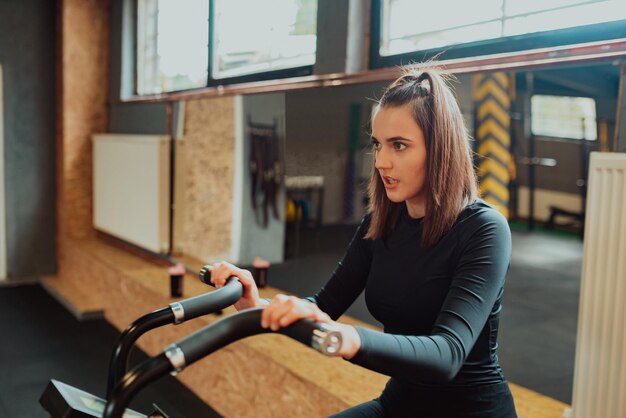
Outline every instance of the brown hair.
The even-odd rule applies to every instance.
[[[427,157],[426,179],[424,186],[426,190],[426,208],[423,222],[422,247],[427,248],[433,246],[450,230],[461,211],[476,198],[476,177],[473,167],[469,138],[462,115],[448,82],[450,76],[440,69],[431,65],[419,67],[406,67],[403,74],[387,88],[378,104],[378,108],[405,106],[410,106],[415,121],[424,133]],[[378,171],[373,168],[368,188],[371,221],[365,237],[371,239],[388,237],[395,225],[404,203],[394,203],[387,198],[383,183]]]

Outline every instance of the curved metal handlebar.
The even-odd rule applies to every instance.
[[[107,403],[103,418],[120,418],[124,410],[136,393],[151,382],[168,373],[180,371],[189,365],[225,346],[240,339],[255,335],[274,332],[269,329],[261,327],[261,316],[262,308],[254,308],[231,315],[205,327],[167,347],[163,353],[144,362],[128,373],[116,388],[112,396]],[[336,354],[340,349],[342,344],[342,337],[340,333],[326,325],[306,318],[275,332],[287,336],[328,355]]]
[[[169,306],[174,314],[176,324],[201,316],[221,310],[237,302],[243,296],[243,287],[237,278],[233,276],[228,279],[224,287],[208,293],[171,303]]]
[[[171,303],[168,307],[163,308],[143,316],[136,320],[123,331],[113,352],[109,365],[109,374],[107,384],[106,398],[109,399],[115,386],[119,383],[128,369],[128,360],[131,348],[137,339],[150,330],[169,324],[179,324],[187,320],[219,311],[237,302],[243,294],[243,287],[236,277],[230,277],[227,281],[225,286],[212,292]],[[211,286],[209,266],[204,266],[199,272],[199,280]]]
[[[179,371],[188,365],[235,341],[254,335],[273,332],[269,329],[261,327],[261,315],[263,308],[255,308],[242,311],[214,323],[165,348],[165,355],[171,359],[175,370]],[[325,324],[308,319],[303,319],[287,327],[279,329],[276,333],[285,335],[328,355],[334,354],[341,348],[342,338],[339,332],[331,329]]]

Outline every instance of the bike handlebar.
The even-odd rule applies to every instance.
[[[243,294],[243,287],[235,276],[228,279],[224,287],[208,293],[171,303],[168,307],[147,314],[137,319],[123,331],[113,352],[109,365],[109,372],[107,384],[106,399],[110,398],[115,387],[121,380],[128,369],[128,360],[131,348],[136,340],[150,330],[169,324],[179,324],[187,320],[219,311],[237,302]],[[210,279],[211,273],[208,265],[202,268],[199,273],[199,279],[206,284],[212,285]]]
[[[149,359],[125,375],[122,381],[115,389],[106,406],[103,418],[120,418],[128,405],[136,393],[151,382],[168,373],[180,371],[189,365],[225,346],[240,339],[255,335],[275,332],[269,329],[261,327],[261,315],[263,308],[253,308],[233,314],[203,328],[165,348],[164,352],[157,356]],[[315,349],[323,354],[331,355],[336,353],[341,349],[342,339],[341,333],[324,324],[308,319],[302,319],[287,327],[279,329],[276,333],[287,336]]]

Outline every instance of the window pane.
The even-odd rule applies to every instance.
[[[386,56],[497,38],[626,19],[626,4],[624,0],[479,0],[463,2],[456,0],[439,0],[427,4],[413,0],[384,0],[382,4],[381,16],[380,55]]]
[[[317,20],[317,0],[271,0],[261,1],[239,0],[215,0],[215,34],[212,77],[216,79],[248,74],[315,64]]]
[[[582,4],[605,2],[603,0],[506,0],[505,5],[505,16],[513,16],[523,14],[534,13],[546,10],[555,9]]]
[[[425,42],[431,47],[450,45],[447,35],[442,35],[442,31],[470,28],[467,32],[476,32],[481,25],[476,25],[481,23],[500,19],[502,14],[502,0],[479,0],[468,2],[460,2],[456,0],[439,0],[425,5],[414,0],[390,0],[388,10],[382,12],[382,28],[383,36],[380,51],[381,55],[392,55],[411,50],[423,49],[424,40],[430,37],[434,39]],[[488,30],[487,38],[494,37],[492,30]],[[455,43],[458,35],[452,37]],[[468,42],[467,39],[460,42]],[[496,36],[500,36],[498,31]]]
[[[137,63],[138,79],[138,94],[148,94],[187,89],[206,86],[207,81],[208,49],[208,0],[186,0],[182,3],[175,0],[138,0],[138,59]]]
[[[597,135],[595,101],[591,98],[556,96],[535,95],[531,99],[531,129],[533,134],[543,136],[577,139],[597,140]]]
[[[481,40],[501,37],[502,29],[500,21],[491,22],[454,29],[445,30],[411,37],[403,39],[396,39],[389,42],[389,49],[395,54],[417,50],[423,50],[435,48],[445,45],[452,45]]]
[[[504,36],[514,35],[559,29],[612,21],[619,20],[626,18],[626,4],[622,4],[618,9],[615,1],[604,1],[591,4],[587,4],[532,14],[526,16],[508,19],[504,23]]]

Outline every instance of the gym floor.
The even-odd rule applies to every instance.
[[[513,259],[507,278],[498,350],[503,370],[510,381],[566,403],[571,403],[582,246],[582,242],[575,236],[513,231]],[[0,288],[0,334],[4,343],[0,345],[3,372],[0,376],[0,417],[47,417],[38,400],[49,379],[54,378],[100,396],[104,393],[109,357],[119,334],[115,328],[103,320],[79,322],[38,285]],[[301,230],[298,256],[271,267],[268,276],[270,286],[301,296],[313,294],[331,273],[355,230],[353,225]],[[169,375],[142,391],[130,406],[142,412],[150,411],[153,400],[172,417],[220,417],[175,379]],[[352,316],[375,325],[380,325],[367,313],[362,296],[347,313]],[[138,351],[132,359],[133,364],[146,357]]]
[[[0,376],[0,418],[46,418],[51,416],[39,405],[39,399],[49,380],[53,378],[103,398],[105,391],[109,359],[120,332],[104,320],[79,322],[39,285],[25,285],[17,287],[0,287],[0,333],[2,340],[0,347],[0,362],[2,369]],[[221,417],[172,376],[166,376],[140,392],[131,404],[131,408],[143,413],[151,412],[153,401],[172,418],[208,417]],[[148,357],[136,349],[131,356],[131,364],[136,364]]]

